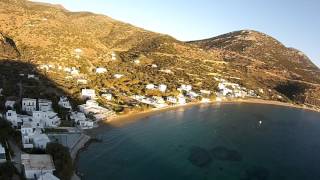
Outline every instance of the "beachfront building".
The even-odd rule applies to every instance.
[[[5,103],[5,108],[8,109],[14,109],[16,102],[16,101],[11,100],[7,100]]]
[[[23,98],[22,101],[22,111],[24,111],[30,114],[34,111],[38,110],[37,109],[37,100],[35,99],[27,98]]]
[[[38,103],[39,111],[48,112],[46,111],[50,111],[54,110],[52,108],[52,101],[44,99],[38,99]]]
[[[67,97],[63,96],[61,97],[60,98],[60,99],[58,103],[59,106],[63,108],[71,110],[72,108],[71,104]]]
[[[107,72],[107,69],[106,68],[98,67],[100,68],[96,68],[96,73],[98,74],[102,74]]]
[[[52,174],[50,173],[45,173],[45,174],[40,175],[38,179],[36,180],[61,180]]]
[[[96,101],[92,100],[88,100],[86,103],[86,104],[79,105],[78,107],[80,111],[87,115],[92,115],[95,119],[99,121],[99,120],[103,120],[107,118],[115,115],[114,111],[108,109],[100,106],[99,105]]]
[[[54,164],[51,156],[47,154],[41,154],[43,155],[35,154],[21,154],[21,163],[22,163],[26,179],[38,179],[40,176],[48,173],[53,174],[53,173],[55,170]]]
[[[105,99],[109,101],[111,101],[113,97],[112,94],[102,94],[101,96]]]
[[[201,101],[203,103],[210,103],[212,101],[208,98],[202,98]]]
[[[165,93],[167,89],[167,85],[163,84],[160,84],[159,87],[159,91],[163,93]]]
[[[70,120],[71,118],[76,124],[79,128],[84,129],[89,129],[93,128],[97,126],[96,123],[91,120],[87,119],[84,113],[80,112],[72,112],[70,116]]]
[[[187,103],[185,96],[181,94],[180,93],[177,97],[178,101],[178,104],[183,105]]]
[[[93,89],[82,89],[81,95],[83,99],[90,99],[91,100],[96,98],[95,90]]]
[[[6,158],[6,152],[4,147],[0,144],[0,163],[5,163],[7,161]]]
[[[178,102],[177,98],[172,96],[168,96],[170,97],[167,97],[167,102],[174,104],[177,104]]]

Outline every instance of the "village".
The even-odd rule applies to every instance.
[[[165,83],[143,83],[141,88],[143,91],[129,93],[112,89],[93,86],[87,74],[81,73],[80,69],[76,67],[66,67],[49,64],[43,64],[38,66],[38,70],[43,74],[49,76],[58,72],[64,78],[66,82],[70,81],[74,82],[79,89],[77,96],[81,101],[74,101],[74,96],[65,95],[58,97],[58,101],[54,101],[49,98],[13,97],[7,97],[1,93],[5,90],[0,87],[0,95],[4,100],[4,110],[2,115],[2,119],[9,123],[12,129],[19,134],[16,140],[10,138],[1,145],[0,150],[0,162],[12,161],[26,179],[50,179],[55,180],[59,179],[55,173],[59,168],[55,166],[54,159],[51,155],[46,153],[48,146],[53,143],[59,144],[66,148],[72,159],[75,159],[79,150],[90,140],[90,136],[86,135],[86,130],[95,128],[99,126],[99,122],[107,122],[125,113],[123,109],[118,110],[114,107],[129,107],[130,111],[135,109],[144,110],[158,110],[170,107],[182,106],[191,103],[200,103],[221,102],[229,99],[248,98],[260,98],[259,94],[263,94],[265,90],[261,89],[255,90],[248,89],[236,83],[231,82],[223,78],[212,78],[217,84],[216,89],[204,89],[194,88],[193,84],[182,83],[175,87]],[[30,81],[40,82],[44,78],[40,75],[31,73],[19,74],[20,77]],[[101,66],[95,68],[91,74],[99,77],[109,72],[107,68]],[[121,81],[127,77],[122,73],[115,73],[110,75],[116,81]],[[167,71],[163,72],[163,69],[157,69],[161,73],[173,73]],[[152,64],[151,68],[158,68],[158,65]],[[116,56],[113,52],[112,59],[116,60]],[[138,64],[141,62],[137,60],[132,63]],[[127,100],[119,102],[119,98]],[[80,53],[79,49],[75,52]]]

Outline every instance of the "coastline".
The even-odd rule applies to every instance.
[[[317,109],[305,106],[284,102],[275,101],[259,99],[230,99],[222,101],[200,102],[193,102],[181,105],[177,105],[160,108],[155,108],[149,109],[142,111],[131,111],[125,114],[119,115],[103,121],[100,121],[98,127],[90,130],[84,130],[86,135],[90,136],[90,139],[78,150],[74,159],[75,171],[75,175],[77,175],[77,179],[81,179],[81,172],[78,171],[78,162],[80,153],[84,151],[89,147],[91,143],[97,143],[102,142],[93,135],[101,125],[105,125],[109,123],[115,122],[119,123],[125,122],[132,121],[164,112],[181,108],[191,107],[199,105],[209,105],[232,104],[240,104],[244,103],[249,104],[261,104],[279,106],[311,111],[320,113],[320,109]]]
[[[262,104],[279,106],[292,108],[311,111],[316,112],[320,112],[320,109],[317,109],[301,105],[294,104],[286,102],[275,101],[269,100],[257,99],[251,98],[253,99],[231,99],[222,101],[200,102],[193,102],[181,105],[175,105],[162,108],[155,108],[149,109],[142,111],[132,111],[125,114],[122,114],[108,119],[100,122],[104,124],[116,121],[118,122],[120,121],[133,119],[137,119],[151,115],[157,114],[159,113],[177,109],[181,108],[190,107],[203,104],[208,105],[230,104],[239,104],[243,103],[254,104]]]

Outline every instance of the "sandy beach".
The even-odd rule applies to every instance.
[[[114,122],[121,123],[121,121],[130,121],[145,117],[156,114],[164,112],[181,108],[190,107],[197,105],[205,104],[209,105],[230,104],[239,104],[243,103],[260,104],[265,104],[270,105],[281,106],[311,111],[320,112],[320,109],[316,109],[305,106],[298,105],[284,102],[275,101],[259,99],[233,99],[231,100],[217,101],[213,101],[208,103],[200,102],[193,102],[182,105],[178,105],[170,106],[162,108],[154,108],[143,111],[132,111],[125,114],[119,115],[100,122],[105,124]]]

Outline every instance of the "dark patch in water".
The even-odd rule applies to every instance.
[[[244,177],[240,178],[240,180],[266,180],[268,179],[270,174],[268,169],[267,169],[263,167],[252,167],[254,168],[247,169],[245,172],[245,173]]]
[[[212,154],[215,159],[223,161],[242,161],[242,157],[240,153],[239,152],[235,150],[231,150],[225,147],[220,146],[213,148],[211,151]]]
[[[200,148],[202,147],[192,146],[190,150],[190,154],[188,159],[194,166],[201,167],[201,168],[210,165],[212,158],[210,157],[210,153],[206,149]]]

